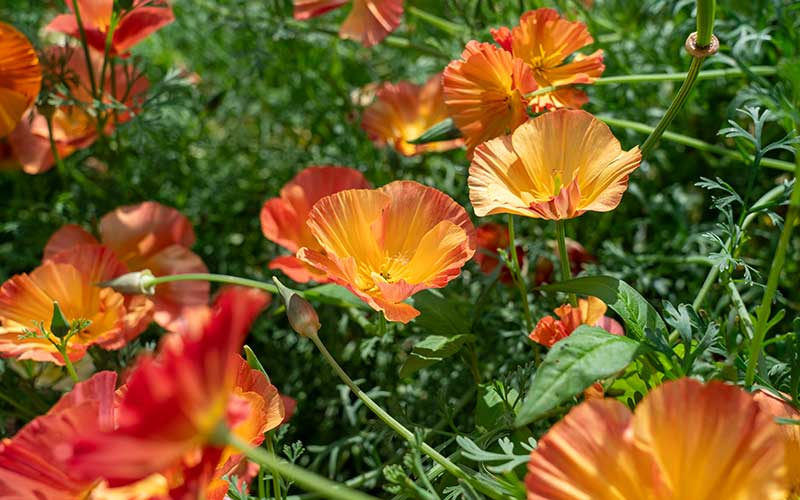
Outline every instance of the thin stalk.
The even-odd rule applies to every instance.
[[[274,498],[277,500],[281,500],[283,496],[281,488],[281,480],[280,471],[275,468],[269,468],[272,478],[274,493]],[[274,445],[272,439],[271,433],[268,433],[265,440],[267,449],[270,454],[275,455]]]
[[[697,35],[696,39],[698,47],[708,47],[711,41],[713,31],[715,15],[715,0],[697,0],[696,5],[696,17]]]
[[[753,339],[754,335],[754,327],[750,315],[744,302],[734,282],[729,280],[727,287],[730,292],[732,301],[737,313],[740,318],[746,332],[748,339]]]
[[[556,220],[556,226],[557,240],[559,252],[559,257],[562,281],[566,281],[572,278],[571,269],[566,244],[566,232],[564,220]],[[576,294],[572,293],[569,296],[570,303],[574,306],[578,305]]]
[[[375,497],[348,487],[285,461],[268,452],[262,448],[253,447],[225,429],[223,436],[220,436],[220,441],[235,448],[249,459],[260,465],[277,471],[307,490],[318,493],[323,497],[335,500],[377,500]]]
[[[57,348],[62,356],[64,363],[65,368],[72,380],[76,383],[80,382],[79,377],[75,369],[73,364],[69,358],[67,351],[66,345],[60,344]]]
[[[62,158],[61,158],[56,145],[54,138],[54,134],[52,122],[52,114],[50,113],[45,114],[47,126],[49,143],[52,155],[58,171],[62,176],[67,176],[68,173]]]
[[[411,15],[452,36],[464,33],[468,30],[465,26],[452,22],[430,13],[422,10],[412,5],[406,7],[406,12]]]
[[[204,273],[189,273],[185,274],[179,274],[148,278],[142,284],[145,289],[166,283],[182,281],[205,281],[250,287],[255,288],[271,293],[278,293],[277,286],[256,280],[227,275]]]
[[[593,82],[594,85],[603,85],[629,83],[653,83],[673,81],[684,81],[688,75],[688,72],[673,72],[669,73],[641,74],[624,75],[604,77],[600,77]],[[747,76],[751,74],[762,76],[768,76],[777,74],[777,68],[773,66],[754,66],[745,71],[739,68],[722,69],[708,70],[699,72],[697,76],[697,81],[729,77],[734,77]]]
[[[522,304],[525,323],[527,331],[531,332],[534,327],[527,296],[527,289],[521,271],[516,249],[515,232],[513,215],[508,214],[509,249],[512,267],[511,271],[519,291]]]
[[[86,35],[81,16],[79,2],[73,1],[72,3],[73,11],[79,31],[81,45],[84,52],[90,84],[91,84],[92,96],[96,97],[97,93],[97,86],[95,81],[93,68]]]
[[[767,327],[771,314],[772,302],[775,295],[794,227],[800,215],[800,188],[798,184],[800,176],[800,155],[796,154],[795,161],[796,165],[795,174],[795,180],[785,221],[771,265],[766,287],[759,307],[756,312],[756,319],[755,332],[751,344],[745,379],[745,383],[748,388],[753,384],[756,370],[761,353],[763,341],[767,332]]]
[[[362,402],[368,408],[381,420],[402,438],[407,441],[413,446],[417,446],[417,441],[413,432],[404,426],[361,390],[358,386],[346,373],[327,349],[319,337],[315,335],[310,337],[314,344],[337,375]],[[497,492],[479,482],[475,481],[455,464],[425,442],[420,442],[419,446],[421,450],[453,476],[468,483],[488,496],[497,500],[501,498]]]

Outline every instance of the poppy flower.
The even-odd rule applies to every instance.
[[[312,166],[303,170],[281,189],[279,197],[267,200],[262,207],[260,218],[263,233],[266,238],[290,251],[293,255],[276,257],[270,262],[269,269],[280,270],[296,282],[306,282],[311,281],[324,282],[328,281],[327,276],[322,272],[298,260],[294,255],[301,247],[322,251],[321,247],[306,224],[310,210],[317,201],[324,197],[346,189],[365,189],[371,187],[362,174],[353,168],[337,166]]]
[[[403,0],[294,0],[294,18],[298,20],[305,20],[319,16],[350,3],[352,6],[349,14],[341,26],[339,33],[341,38],[357,41],[367,48],[379,43],[399,26],[403,12]]]
[[[472,41],[467,44],[459,60],[452,61],[443,72],[443,94],[447,109],[455,124],[463,135],[469,155],[480,144],[488,140],[511,132],[528,119],[528,100],[525,95],[538,89],[532,70],[522,59],[515,57],[509,52],[491,44]]]
[[[574,218],[588,211],[606,212],[612,210],[618,205],[627,186],[629,174],[639,166],[642,156],[637,146],[626,152],[607,126],[587,112],[580,110],[559,110],[543,114],[523,124],[511,134],[488,141],[477,148],[469,172],[470,199],[477,216],[504,213],[555,220]]]
[[[492,274],[501,263],[497,253],[499,249],[507,250],[510,244],[508,227],[501,224],[491,223],[487,223],[476,227],[476,238],[477,250],[474,257],[479,266],[481,271],[485,274]],[[513,279],[510,269],[504,264],[499,276],[499,280],[503,283],[507,284],[512,283]],[[525,252],[521,245],[516,246],[517,257],[521,267],[524,267]]]
[[[404,156],[411,156],[427,152],[445,151],[459,147],[463,144],[462,138],[416,145],[407,142],[417,138],[430,128],[448,117],[442,94],[441,73],[431,77],[425,84],[420,86],[408,81],[402,81],[396,84],[384,83],[377,89],[375,102],[365,109],[362,120],[362,127],[374,143],[380,146],[388,144]]]
[[[420,290],[443,287],[460,274],[461,267],[474,255],[476,243],[473,226],[464,208],[440,191],[411,181],[396,181],[374,190],[356,189],[343,191],[323,198],[314,205],[308,217],[308,225],[323,251],[305,247],[296,252],[299,259],[327,274],[331,281],[346,287],[377,311],[382,311],[388,320],[406,323],[418,315],[419,311],[403,301]]]
[[[34,48],[26,37],[12,26],[0,21],[0,68],[2,68],[2,79],[0,79],[0,137],[8,135],[16,126],[27,109],[32,105],[39,93],[42,77],[42,73],[37,54]]]
[[[217,426],[224,424],[239,437],[254,443],[260,442],[263,432],[280,425],[284,416],[283,405],[277,390],[247,366],[238,353],[252,322],[269,300],[269,295],[255,290],[232,288],[221,293],[209,318],[200,330],[171,334],[164,338],[156,355],[141,355],[132,371],[119,401],[116,429],[73,440],[68,465],[81,478],[103,477],[111,487],[125,486],[162,471],[180,467],[185,478],[213,479],[220,463],[228,464],[234,452],[212,442]],[[204,490],[184,484],[180,488],[200,491]]]
[[[788,493],[783,443],[780,431],[767,412],[760,408],[751,395],[734,386],[719,382],[704,383],[685,378],[664,384],[652,390],[639,404],[634,413],[615,399],[595,399],[586,401],[574,408],[539,440],[537,448],[532,451],[525,480],[528,500],[613,500],[626,498],[714,500],[722,498],[744,500],[748,499],[785,500]]]
[[[148,269],[156,276],[190,273],[204,273],[209,272],[201,258],[190,250],[195,241],[195,235],[190,220],[177,210],[153,201],[149,201],[134,205],[120,207],[102,217],[99,225],[100,243],[110,248],[125,266],[120,274]],[[186,309],[207,304],[209,300],[210,285],[204,281],[187,281],[169,283],[158,286],[153,299],[155,303],[154,320],[166,329],[172,329]],[[45,248],[44,254],[45,260],[62,251],[86,243],[98,243],[97,239],[77,225],[66,225],[52,235]]]
[[[783,424],[779,426],[785,445],[785,461],[788,473],[791,492],[790,498],[795,498],[800,492],[800,428],[796,425]],[[753,395],[754,399],[763,411],[775,418],[781,418],[793,420],[800,420],[800,411],[787,401],[776,395],[764,390],[758,390]]]
[[[134,0],[130,8],[121,12],[111,40],[109,55],[127,55],[131,48],[153,33],[174,21],[174,14],[167,0]],[[114,13],[114,0],[66,0],[67,6],[74,13],[73,2],[77,3],[88,45],[100,53],[104,53],[108,34]],[[77,39],[81,37],[75,13],[59,15],[47,25],[46,30],[63,33]]]
[[[621,325],[615,320],[604,315],[607,309],[606,303],[595,297],[589,297],[585,299],[579,299],[577,308],[568,303],[554,310],[559,319],[548,316],[541,319],[529,336],[531,340],[549,348],[559,341],[567,337],[581,325],[587,325],[599,327],[614,335],[624,335],[624,331]]]
[[[535,112],[558,108],[578,108],[589,101],[585,93],[569,86],[575,84],[590,84],[600,77],[605,68],[603,61],[603,50],[598,50],[589,55],[579,54],[578,50],[594,42],[585,24],[577,21],[570,21],[561,17],[555,9],[541,8],[524,13],[521,17],[518,26],[510,30],[504,27],[491,31],[495,41],[515,57],[523,60],[531,69],[537,84],[541,88],[554,86],[559,88],[553,91],[531,97],[531,106]],[[573,59],[567,61],[571,54]]]
[[[152,317],[152,303],[143,296],[124,296],[109,288],[101,288],[94,285],[126,272],[125,266],[117,259],[111,249],[98,245],[80,245],[68,250],[55,254],[29,274],[25,273],[13,276],[0,287],[0,352],[2,356],[64,364],[63,358],[51,341],[61,342],[50,329],[54,308],[53,302],[58,303],[66,319],[72,323],[78,320],[89,320],[89,324],[67,341],[67,354],[72,362],[82,358],[90,346],[95,345],[112,350],[119,349],[145,329]]]

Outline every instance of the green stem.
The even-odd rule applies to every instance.
[[[451,22],[428,12],[422,10],[412,5],[406,7],[406,12],[411,15],[443,31],[452,36],[461,34],[469,30],[464,26]]]
[[[593,82],[594,85],[602,85],[628,83],[653,83],[673,81],[683,81],[688,77],[688,72],[671,72],[672,73],[637,74],[601,77]],[[775,75],[777,72],[777,68],[773,66],[755,66],[745,70],[738,68],[708,70],[699,72],[697,76],[697,81],[728,77],[732,77],[747,76],[751,74],[763,76]]]
[[[565,220],[556,220],[556,229],[559,254],[559,258],[561,270],[561,275],[562,281],[566,281],[572,278],[570,263],[566,245],[566,235]],[[572,293],[569,296],[570,303],[574,306],[578,305],[576,294]]]
[[[697,0],[696,5],[696,9],[697,13],[696,18],[697,33],[696,42],[698,47],[704,48],[710,45],[713,32],[715,16],[715,0]]]
[[[92,96],[96,98],[97,92],[97,85],[94,76],[94,71],[91,59],[90,52],[84,27],[83,25],[78,1],[73,1],[72,3],[73,11],[75,16],[79,31],[81,45],[84,52],[87,68],[91,86]]]
[[[512,266],[512,275],[517,285],[522,303],[524,318],[527,331],[531,332],[534,327],[527,296],[527,289],[522,274],[516,249],[515,232],[513,215],[509,214],[508,217],[509,246],[510,259]]]
[[[143,284],[144,289],[166,283],[182,281],[207,281],[256,288],[271,293],[278,293],[278,289],[274,285],[259,281],[250,279],[227,275],[204,273],[189,273],[185,274],[178,274],[149,278]]]
[[[73,364],[69,358],[66,345],[61,344],[58,349],[64,361],[64,365],[69,375],[75,383],[81,382],[75,369]]]
[[[275,468],[269,468],[272,478],[274,493],[274,498],[277,500],[281,500],[283,496],[281,488],[281,480],[280,471]],[[274,447],[271,433],[267,433],[265,441],[267,450],[271,455],[275,455]]]
[[[55,142],[52,121],[52,113],[48,113],[45,115],[49,142],[52,155],[58,171],[64,177],[69,176],[62,158],[60,156]]]
[[[746,306],[734,282],[729,280],[727,287],[730,292],[732,301],[737,313],[740,318],[748,339],[753,339],[754,335],[754,329],[752,321]]]
[[[382,421],[401,437],[413,446],[417,446],[417,440],[413,432],[408,429],[388,413],[366,394],[358,386],[346,373],[327,349],[319,336],[311,336],[311,340],[337,375],[362,402],[368,408]],[[479,482],[475,481],[455,464],[425,442],[418,443],[422,452],[423,452],[440,465],[453,476],[468,483],[491,498],[499,500],[500,498],[497,492]]]
[[[756,370],[761,353],[763,341],[767,332],[767,327],[771,314],[772,302],[775,295],[794,227],[800,215],[800,188],[798,184],[800,177],[800,154],[796,154],[795,161],[796,165],[795,174],[795,180],[785,221],[773,259],[761,303],[756,312],[756,319],[755,332],[751,344],[745,379],[746,386],[750,387],[754,381]]]
[[[242,453],[249,459],[260,465],[276,471],[290,479],[305,489],[317,493],[326,498],[337,500],[377,500],[375,497],[335,482],[285,461],[261,448],[253,447],[226,430],[223,437],[225,443],[235,448]]]

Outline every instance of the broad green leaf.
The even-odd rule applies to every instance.
[[[315,300],[322,303],[340,306],[350,306],[364,308],[368,307],[365,302],[360,299],[347,289],[341,286],[329,283],[317,286],[298,293],[301,293],[306,299]]]
[[[455,139],[462,136],[460,130],[455,125],[451,118],[446,118],[446,119],[434,125],[423,133],[421,136],[413,140],[407,141],[411,144],[423,144],[448,140]]]
[[[507,411],[507,405],[512,408],[519,397],[519,393],[514,388],[506,389],[500,381],[491,383],[478,385],[478,392],[477,403],[475,412],[477,425],[489,430],[495,429]],[[507,401],[504,401],[503,392]]]
[[[465,334],[449,337],[434,335],[427,337],[415,345],[402,367],[400,371],[400,376],[405,377],[410,375],[421,369],[436,363],[459,352],[466,342],[474,340],[474,336]]]
[[[534,421],[587,388],[593,383],[622,370],[636,358],[640,351],[640,343],[627,337],[610,334],[601,328],[581,325],[570,336],[556,343],[546,356],[542,363],[533,376],[530,388],[518,412],[515,425],[519,427]]]
[[[441,293],[427,290],[414,295],[414,307],[420,311],[420,315],[414,320],[415,324],[430,334],[450,336],[470,333],[472,324],[472,305],[453,297],[444,297]]]
[[[649,329],[662,332],[666,330],[664,322],[658,313],[635,289],[623,281],[607,276],[593,276],[578,278],[541,287],[544,291],[558,291],[588,295],[597,297],[602,300],[624,320],[628,336],[638,339],[644,338],[645,330]]]

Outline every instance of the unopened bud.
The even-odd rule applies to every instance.
[[[128,273],[107,281],[96,283],[96,286],[111,288],[120,293],[128,294],[155,295],[155,286],[151,284],[154,277],[153,273],[146,269],[141,271]]]
[[[53,312],[50,325],[50,332],[59,338],[64,337],[69,333],[71,327],[69,322],[66,318],[57,301],[53,301]]]
[[[318,316],[313,306],[304,298],[295,291],[290,289],[281,283],[277,278],[272,277],[284,302],[288,319],[293,330],[299,334],[306,337],[316,337],[321,326]]]

